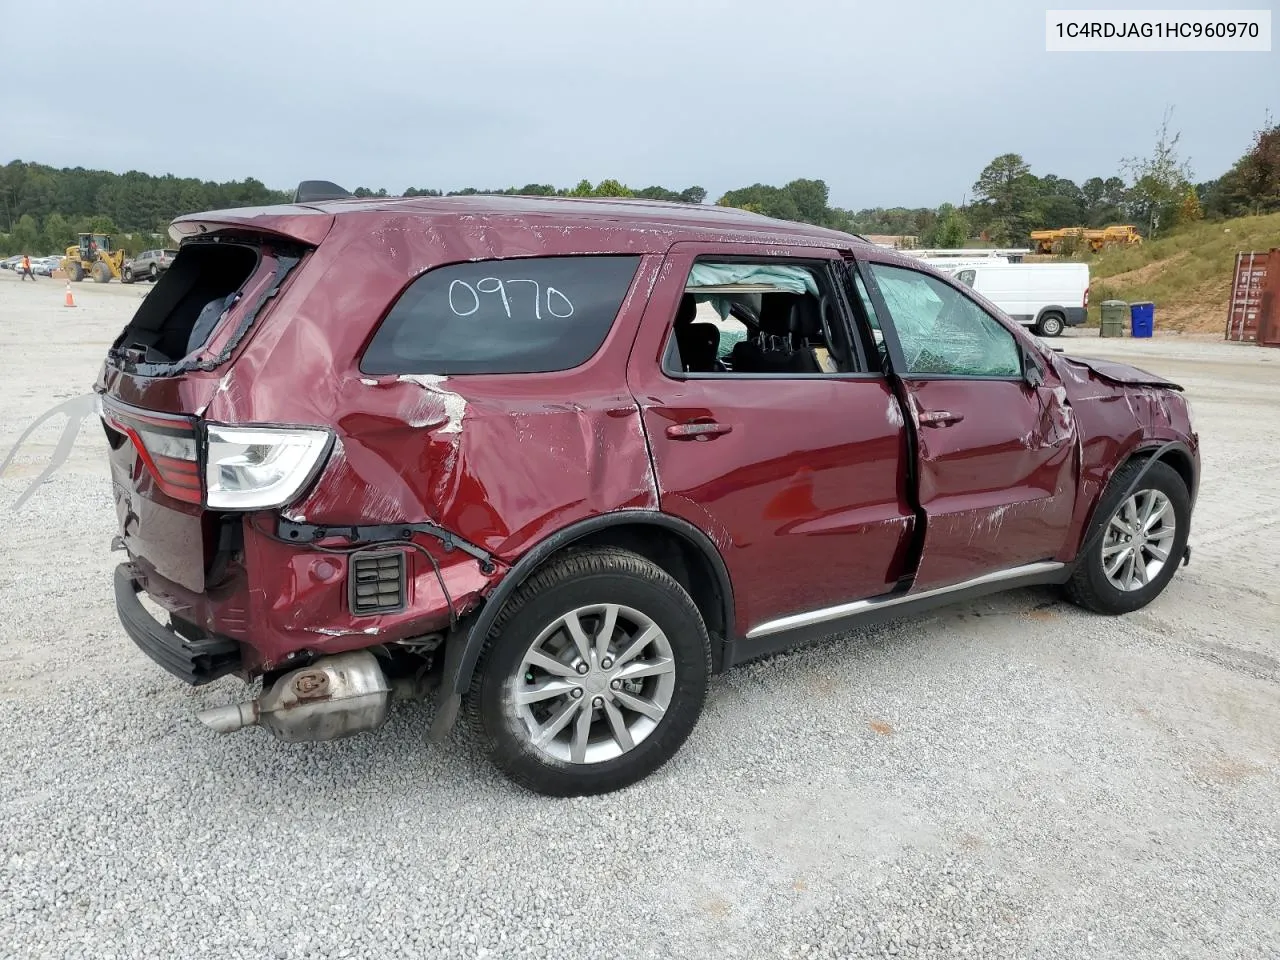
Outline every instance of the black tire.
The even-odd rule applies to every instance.
[[[693,730],[703,708],[711,669],[710,642],[701,614],[687,592],[665,570],[637,555],[614,547],[571,552],[534,573],[506,603],[487,637],[469,692],[467,709],[471,728],[493,763],[514,781],[535,792],[552,796],[574,796],[606,793],[629,786],[654,772],[675,754]],[[549,756],[531,745],[524,721],[517,715],[508,684],[521,668],[525,654],[543,630],[569,611],[598,603],[618,603],[644,613],[666,636],[674,663],[674,687],[667,710],[652,731],[622,755],[595,763],[574,763]]]
[[[1056,337],[1061,336],[1065,327],[1065,318],[1057,313],[1047,313],[1041,317],[1037,325],[1036,330],[1037,334],[1041,336]]]
[[[85,275],[82,263],[78,261],[73,261],[69,266],[68,274],[71,281],[75,282],[79,282],[83,281]]]
[[[93,264],[91,270],[93,280],[98,283],[109,283],[112,277],[111,268],[104,262],[98,261]]]
[[[133,283],[133,275],[131,269],[126,267],[122,271],[122,283],[129,284]]]
[[[158,280],[159,272],[157,267],[154,263],[150,265],[149,276],[150,281],[153,283]]]
[[[1130,460],[1117,471],[1103,495],[1086,539],[1087,552],[1079,557],[1071,579],[1066,585],[1066,596],[1074,603],[1093,612],[1109,615],[1125,614],[1146,606],[1164,590],[1182,561],[1190,530],[1191,510],[1190,496],[1185,482],[1175,470],[1162,461]],[[1103,566],[1103,546],[1105,539],[1100,531],[1108,525],[1124,503],[1134,494],[1149,490],[1159,491],[1169,499],[1175,518],[1174,536],[1168,558],[1159,572],[1146,586],[1132,590],[1122,590],[1109,580]],[[1144,473],[1134,489],[1129,488],[1141,471],[1149,465],[1149,469]]]

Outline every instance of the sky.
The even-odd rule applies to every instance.
[[[615,178],[633,187],[702,185],[713,199],[734,187],[806,177],[826,180],[835,207],[930,206],[964,201],[983,166],[997,154],[1019,152],[1037,173],[1076,179],[1118,174],[1121,158],[1149,153],[1166,106],[1197,181],[1219,176],[1245,151],[1269,109],[1280,116],[1280,43],[1269,53],[1045,53],[1045,10],[1139,4],[1004,1],[646,0],[642,3],[575,0],[470,0],[466,3],[221,0],[215,5],[134,0],[113,13],[7,25],[0,43],[0,159],[226,180],[252,177],[286,190],[304,179],[330,179],[346,187],[458,189]],[[1275,0],[1163,2],[1160,8],[1271,8]]]

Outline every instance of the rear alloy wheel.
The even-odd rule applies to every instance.
[[[1066,591],[1071,599],[1083,607],[1104,614],[1124,614],[1144,607],[1162,592],[1172,578],[1184,554],[1189,532],[1191,508],[1187,486],[1179,474],[1164,462],[1153,462],[1132,491],[1129,487],[1148,461],[1138,460],[1128,463],[1117,472],[1098,508],[1098,519],[1091,529],[1088,554],[1081,557]]]
[[[1060,336],[1063,332],[1065,325],[1063,318],[1059,315],[1050,313],[1042,317],[1038,325],[1038,331],[1041,336],[1054,337]]]
[[[159,272],[157,267],[154,263],[150,265],[149,277],[151,282],[156,282],[159,276]]]
[[[495,763],[512,779],[539,793],[560,796],[598,794],[625,787],[649,775],[676,753],[694,727],[703,706],[710,670],[710,643],[700,613],[687,593],[662,569],[635,554],[615,549],[595,549],[571,554],[535,574],[509,600],[490,633],[468,698],[472,725]]]

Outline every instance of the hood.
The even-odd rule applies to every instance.
[[[1113,361],[1058,354],[1055,358],[1058,363],[1065,363],[1080,368],[1084,368],[1097,377],[1117,384],[1129,386],[1150,386],[1179,391],[1184,389],[1181,385],[1131,365]]]

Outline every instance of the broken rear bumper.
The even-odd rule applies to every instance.
[[[157,621],[142,604],[138,595],[141,587],[133,564],[123,563],[115,570],[115,597],[118,616],[127,634],[147,656],[170,673],[193,685],[200,685],[237,671],[241,665],[241,650],[239,642],[213,635],[191,639],[183,637],[172,628]]]

